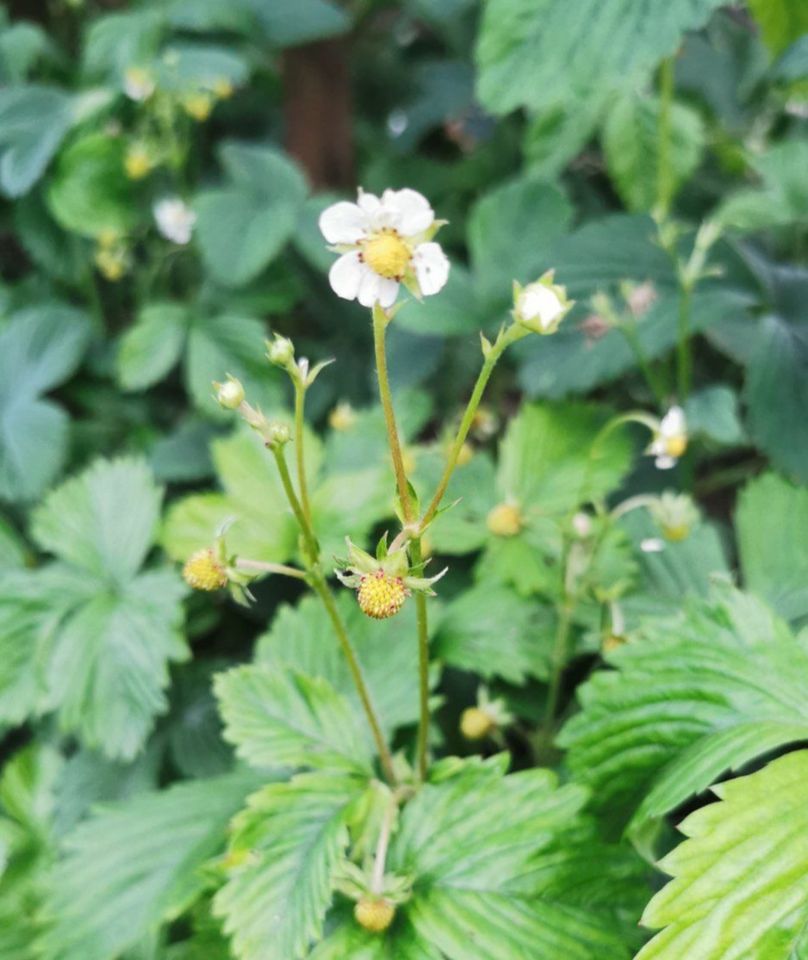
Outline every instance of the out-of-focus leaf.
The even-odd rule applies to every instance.
[[[189,314],[185,306],[177,303],[166,302],[147,305],[140,312],[136,322],[122,338],[117,359],[119,381],[125,390],[139,390],[150,386],[162,379],[178,361],[183,347]]]
[[[0,28],[0,81],[4,84],[20,84],[48,47],[48,39],[44,30],[38,24],[26,21],[19,21]]]
[[[769,473],[750,482],[741,492],[735,519],[744,585],[769,601],[779,614],[790,620],[802,622],[808,615],[808,490],[794,485],[775,474]]]
[[[223,846],[226,825],[256,781],[251,775],[241,774],[177,785],[159,793],[145,794],[99,809],[66,840],[66,857],[58,864],[50,880],[44,914],[47,923],[41,944],[41,956],[50,960],[115,960],[150,930],[182,913],[203,890],[206,882],[199,868]]]
[[[694,435],[701,434],[707,438],[723,445],[739,444],[744,438],[744,431],[740,420],[738,396],[732,388],[722,384],[715,384],[704,388],[691,395],[686,402],[685,409],[689,432]]]
[[[197,196],[194,206],[198,217],[195,235],[206,265],[215,279],[226,286],[239,286],[256,277],[279,253],[294,231],[307,191],[302,175],[286,156],[268,147],[229,143],[221,148],[220,157],[230,182],[229,186],[205,192]]]
[[[414,300],[404,304],[396,318],[406,330],[431,336],[442,335],[448,336],[473,333],[490,326],[497,317],[485,309],[477,294],[472,274],[460,264],[452,263],[448,282],[439,296],[429,297],[420,302]],[[497,291],[506,297],[510,295],[510,289],[506,284],[505,291]]]
[[[799,0],[750,0],[749,6],[760,27],[763,38],[770,50],[775,54],[779,54],[793,42],[808,33],[808,8]]]
[[[485,108],[502,115],[524,105],[536,109],[563,102],[570,109],[600,89],[643,79],[662,58],[674,54],[685,32],[701,28],[721,0],[655,0],[639,5],[627,0],[580,0],[573,4],[560,0],[491,0],[485,7],[476,54],[478,69],[478,94]]]
[[[72,102],[69,96],[57,88],[35,85],[8,87],[0,92],[0,188],[8,196],[15,197],[25,194],[42,175],[73,121]]]
[[[660,200],[659,187],[660,99],[626,95],[616,100],[607,115],[603,133],[603,141],[608,169],[620,195],[628,208],[635,211],[648,211]],[[668,176],[670,182],[665,184],[670,200],[698,167],[704,148],[705,132],[700,116],[693,108],[677,101],[670,105]]]
[[[121,76],[129,66],[144,68],[156,57],[165,27],[165,16],[162,10],[154,8],[112,13],[99,17],[90,24],[85,39],[83,53],[83,66],[86,73],[93,75]]]
[[[104,233],[125,234],[137,221],[137,206],[134,202],[132,183],[125,175],[124,168],[125,145],[123,139],[102,133],[91,133],[74,142],[60,155],[47,195],[49,206],[56,220],[67,230],[92,238]]]
[[[642,918],[643,926],[661,930],[637,955],[637,960],[678,960],[684,956],[699,960],[796,960],[806,949],[805,909],[808,904],[808,856],[802,839],[806,831],[808,752],[798,751],[775,760],[756,773],[715,786],[714,790],[721,802],[708,804],[686,818],[678,829],[688,838],[659,862],[660,869],[674,878],[652,898]]]
[[[272,45],[278,47],[292,47],[345,33],[350,29],[351,21],[347,13],[330,0],[276,0],[271,4],[267,4],[260,0],[246,0],[247,5],[253,10],[261,23],[267,38]]]
[[[62,465],[67,448],[68,418],[64,411],[41,395],[65,381],[78,367],[89,340],[90,326],[85,314],[73,308],[53,302],[27,308],[12,315],[0,334],[0,497],[12,500],[35,500],[52,481]]]

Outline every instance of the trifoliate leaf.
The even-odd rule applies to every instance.
[[[362,613],[352,593],[342,589],[337,600],[338,607],[367,682],[382,727],[389,735],[395,728],[416,722],[418,718],[418,670],[415,615],[415,604],[408,602],[400,613],[386,621],[374,622]],[[361,705],[344,655],[321,602],[316,597],[305,597],[295,608],[285,605],[280,608],[269,630],[257,640],[255,660],[275,672],[290,668],[305,674],[322,678],[351,703],[355,714],[360,715]]]
[[[161,494],[141,460],[98,461],[78,477],[67,481],[47,499],[34,516],[34,536],[42,547],[60,560],[34,572],[19,572],[20,582],[9,582],[0,602],[1,615],[14,629],[8,632],[9,643],[14,644],[9,683],[1,701],[8,720],[20,721],[23,714],[56,709],[63,730],[77,732],[88,746],[101,748],[109,758],[129,759],[137,752],[151,728],[156,714],[165,711],[169,661],[185,659],[188,652],[181,632],[183,584],[175,572],[169,568],[140,569],[154,538]]]
[[[0,332],[0,497],[12,500],[32,500],[38,498],[55,477],[63,463],[67,448],[69,420],[65,412],[42,395],[68,379],[78,367],[89,340],[90,326],[85,314],[73,308],[53,302],[27,308],[14,313]]]
[[[761,601],[723,586],[711,601],[691,600],[679,618],[650,622],[628,643],[607,658],[616,669],[598,671],[578,690],[583,711],[568,722],[557,741],[568,750],[567,762],[575,777],[592,788],[594,808],[615,821],[633,815],[632,829],[638,832],[708,786],[728,769],[735,769],[778,746],[808,737],[808,646],[805,635],[796,637]]]
[[[231,182],[230,186],[199,194],[194,205],[198,218],[196,235],[205,264],[217,281],[228,286],[239,286],[256,277],[281,250],[294,231],[307,191],[302,175],[286,156],[268,147],[228,143],[220,151],[221,161]]]
[[[808,490],[794,485],[772,472],[750,481],[740,494],[735,520],[744,582],[748,588],[763,597],[783,616],[790,620],[801,621],[808,616]]]
[[[292,767],[369,773],[370,768],[369,740],[361,726],[361,716],[325,679],[308,676],[290,669],[271,669],[260,664],[234,668],[216,677],[214,688],[225,725],[224,737],[234,745],[238,756],[258,768]]]
[[[775,760],[752,775],[728,781],[713,789],[721,801],[708,804],[686,818],[679,828],[687,838],[658,864],[674,878],[651,900],[641,920],[644,926],[663,929],[636,956],[640,960],[792,960],[806,955],[806,910],[808,906],[808,850],[804,841],[808,824],[808,751],[798,751]]]
[[[347,824],[351,806],[361,795],[366,782],[348,776],[320,773],[299,775],[287,783],[271,784],[249,798],[247,807],[234,822],[230,859],[243,865],[234,867],[227,882],[214,899],[215,912],[224,918],[224,931],[232,937],[234,955],[241,960],[299,960],[308,954],[308,946],[322,935],[324,917],[332,899],[333,873],[349,842]]]
[[[700,29],[721,0],[656,0],[638,5],[626,0],[580,0],[572,5],[564,0],[492,0],[486,5],[476,53],[479,72],[478,94],[485,108],[497,114],[507,113],[521,106],[536,108],[562,103],[575,110],[579,102],[604,89],[642,81],[663,57],[673,55],[686,31]]]
[[[443,612],[434,647],[434,655],[454,667],[475,672],[486,678],[497,676],[515,684],[524,683],[528,677],[546,678],[548,674],[548,660],[554,634],[553,617],[549,608],[531,599],[524,598],[507,587],[482,582],[453,600]]]
[[[66,840],[66,856],[56,867],[49,882],[44,917],[46,928],[41,944],[41,956],[47,960],[114,960],[153,928],[185,911],[204,888],[205,880],[198,868],[222,847],[227,823],[256,783],[254,777],[240,774],[174,786],[163,792],[143,795],[99,809]]]

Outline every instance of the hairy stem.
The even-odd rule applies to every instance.
[[[274,444],[272,451],[276,461],[284,490],[303,536],[308,562],[312,565],[316,564],[319,554],[319,547],[310,524],[296,495],[282,446]]]
[[[389,747],[386,742],[359,662],[344,625],[332,593],[320,572],[313,572],[310,578],[312,587],[322,601],[340,643],[371,730],[385,776],[392,786],[397,782]]]
[[[287,565],[276,563],[241,558],[237,558],[235,563],[236,569],[251,572],[283,575],[303,580],[307,579],[307,574],[303,571]]]
[[[303,514],[311,527],[312,519],[305,466],[304,435],[304,415],[305,387],[298,377],[294,379],[294,390],[295,394],[294,409],[296,460],[298,479],[298,487],[300,491],[300,498]]]
[[[426,597],[422,592],[416,592],[415,596],[417,623],[419,667],[419,721],[416,751],[418,777],[422,781],[426,778],[429,758],[428,739],[430,721],[429,704],[429,652],[428,621]],[[417,568],[422,562],[422,553],[420,537],[411,541],[411,554],[413,565]]]
[[[692,285],[687,282],[680,282],[680,291],[677,336],[677,398],[680,404],[685,402],[690,392],[692,376],[692,364],[690,342],[690,319],[692,299]]]

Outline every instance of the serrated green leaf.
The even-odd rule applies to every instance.
[[[808,614],[808,490],[796,486],[775,474],[769,473],[749,482],[740,494],[735,520],[741,564],[745,585],[768,601],[781,616],[793,621],[802,621]]]
[[[194,205],[198,218],[195,235],[206,265],[215,279],[226,286],[239,286],[256,277],[279,253],[294,231],[307,191],[302,175],[286,156],[270,148],[230,143],[222,147],[220,154],[222,164],[229,175],[231,186],[205,192],[197,197]]]
[[[0,333],[0,498],[29,501],[38,498],[55,477],[65,458],[68,435],[68,417],[62,409],[41,396],[68,378],[79,365],[89,340],[90,328],[86,315],[78,310],[53,302],[27,308],[14,313]]]
[[[797,960],[805,955],[808,896],[808,852],[805,845],[808,772],[808,751],[799,751],[777,759],[752,775],[729,781],[715,788],[721,802],[709,804],[692,814],[678,827],[687,839],[662,860],[659,867],[674,878],[650,902],[641,921],[653,929],[664,928],[637,954],[637,960],[754,960]]]
[[[59,224],[67,230],[93,239],[103,232],[125,234],[136,224],[138,208],[134,201],[132,182],[124,174],[125,143],[122,138],[110,136],[104,133],[91,133],[73,142],[60,156],[48,189],[47,199],[51,212]]]
[[[593,806],[617,821],[634,813],[632,827],[636,832],[711,785],[725,770],[736,769],[776,746],[808,737],[808,716],[805,681],[808,653],[805,636],[796,637],[761,602],[724,586],[711,602],[691,599],[680,618],[648,623],[632,641],[608,657],[617,670],[600,670],[578,690],[583,710],[568,722],[557,741],[568,750],[567,762],[575,777],[593,788]]]
[[[0,187],[7,196],[15,197],[25,194],[42,175],[73,121],[71,98],[61,90],[53,87],[29,85],[8,88],[0,91]]]
[[[593,443],[605,421],[603,414],[592,406],[567,404],[555,406],[526,405],[510,423],[501,445],[497,484],[501,501],[514,499],[526,513],[534,513],[537,517],[559,516],[581,504],[588,498],[601,497],[617,486],[631,462],[631,443],[623,433],[613,432],[600,442],[594,458],[589,456]]]
[[[522,106],[536,109],[561,102],[576,110],[577,103],[596,92],[630,82],[641,82],[660,60],[675,53],[685,32],[702,27],[721,0],[653,0],[639,5],[627,0],[579,0],[574,5],[562,0],[490,0],[485,7],[477,48],[478,94],[482,103],[490,111],[501,115]]]
[[[660,200],[659,189],[660,100],[656,98],[641,98],[627,95],[616,100],[607,115],[603,132],[603,142],[608,170],[625,205],[632,211],[649,211]],[[693,108],[677,101],[670,105],[669,116],[668,181],[665,185],[670,200],[699,166],[705,143],[705,132],[700,116]]]
[[[204,889],[205,881],[198,868],[222,847],[226,825],[256,780],[242,774],[178,785],[160,793],[146,794],[98,810],[66,840],[66,854],[51,876],[43,918],[47,922],[40,946],[44,960],[114,960],[152,929],[183,912]]]
[[[526,599],[504,586],[484,582],[463,593],[449,604],[441,616],[439,628],[433,647],[435,655],[451,666],[475,672],[486,678],[497,676],[515,684],[523,684],[528,677],[546,678],[548,674],[548,661],[554,635],[553,616],[549,609],[533,599]]]
[[[397,616],[383,622],[373,622],[361,612],[352,593],[343,589],[337,599],[337,605],[365,676],[381,726],[389,734],[397,728],[418,720],[418,690],[417,645],[411,641],[416,634],[414,603],[408,603]],[[259,637],[256,644],[255,661],[274,671],[292,669],[308,675],[321,677],[352,704],[355,714],[360,717],[361,706],[347,663],[322,604],[316,597],[304,597],[296,607],[284,605],[278,611],[269,631]]]
[[[325,680],[319,677],[310,677],[288,668],[273,670],[261,665],[237,667],[216,677],[214,687],[225,726],[224,738],[234,745],[238,756],[258,768],[292,767],[367,773],[370,769],[369,742],[359,722],[359,716],[347,701]]]
[[[247,863],[235,869],[214,900],[215,912],[225,918],[224,929],[232,938],[234,953],[241,960],[297,960],[307,955],[310,942],[322,936],[323,920],[332,897],[333,873],[348,844],[347,818],[350,806],[362,793],[366,783],[355,778],[317,773],[300,775],[287,783],[269,785],[249,798],[248,806],[234,822],[233,852],[249,853]]]

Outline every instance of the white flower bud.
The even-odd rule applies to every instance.
[[[244,388],[240,381],[229,374],[227,380],[223,383],[214,382],[214,387],[216,390],[216,399],[219,404],[226,409],[234,410],[238,408],[245,399],[245,393]]]

